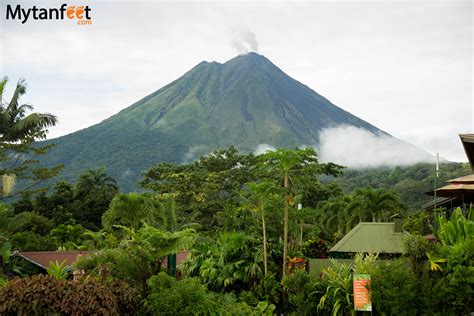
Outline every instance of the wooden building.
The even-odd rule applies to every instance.
[[[436,190],[436,208],[445,208],[448,212],[458,207],[461,207],[465,213],[470,206],[474,205],[474,134],[460,134],[460,138],[471,167],[471,174],[455,179],[449,180],[446,185]],[[434,208],[434,202],[425,207],[429,210]],[[435,195],[435,191],[431,191],[426,194],[433,196]]]

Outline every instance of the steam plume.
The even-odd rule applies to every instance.
[[[246,32],[240,32],[232,41],[232,47],[237,51],[239,55],[246,54],[250,52],[254,52],[258,53],[258,41],[257,41],[255,33],[248,31],[244,31]]]

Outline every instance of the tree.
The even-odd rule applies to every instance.
[[[197,229],[201,225],[193,221],[196,215],[195,211],[187,216],[180,216],[179,220],[178,220],[176,204],[174,199],[171,195],[167,194],[162,195],[157,198],[161,203],[159,209],[160,209],[159,220],[156,224],[161,229],[168,232],[175,233],[182,230],[189,228]],[[169,275],[176,276],[176,253],[172,253],[167,256],[167,266]]]
[[[227,210],[239,207],[240,197],[240,190],[245,183],[256,180],[255,169],[255,157],[251,154],[240,154],[234,146],[227,149],[217,151],[202,157],[197,161],[187,164],[180,164],[160,163],[148,171],[140,185],[145,188],[153,190],[156,194],[171,194],[181,212],[186,216],[198,213],[199,221],[206,230],[213,231],[223,221],[223,217],[227,216]]]
[[[262,225],[263,251],[264,272],[267,276],[267,269],[268,265],[267,260],[267,242],[266,231],[265,210],[277,191],[277,189],[273,182],[264,180],[259,182],[251,182],[246,185],[247,189],[243,194],[244,202],[244,207],[248,207],[252,210],[260,213]]]
[[[104,190],[110,193],[111,197],[118,191],[118,187],[115,180],[106,173],[104,167],[101,167],[96,170],[91,169],[84,172],[79,178],[76,184],[76,194],[81,195],[89,192],[95,190]]]
[[[353,225],[359,222],[366,221],[379,222],[384,221],[388,221],[390,216],[402,211],[403,207],[397,195],[393,192],[382,189],[376,189],[362,188],[354,191],[351,197],[351,202],[348,206],[347,210],[350,224]]]
[[[156,220],[158,207],[151,198],[149,194],[141,194],[134,192],[126,194],[122,193],[116,195],[112,201],[108,210],[103,214],[102,219],[103,225],[106,230],[111,230],[114,225],[122,225],[137,231],[142,221],[150,223],[154,222]]]
[[[320,211],[320,227],[323,231],[327,238],[331,238],[331,240],[338,239],[342,238],[351,228],[347,221],[347,215],[346,210],[351,201],[350,196],[342,196],[338,197],[334,197],[320,203],[318,211]]]
[[[4,96],[5,88],[8,82],[8,77],[3,77],[0,82],[0,143],[3,144],[23,143],[46,138],[47,128],[56,125],[57,119],[54,115],[47,113],[32,113],[27,116],[27,111],[31,111],[34,106],[27,104],[20,105],[20,99],[26,92],[26,84],[24,79],[20,79],[17,84],[10,102],[4,102]]]
[[[143,292],[146,293],[146,282],[151,276],[160,272],[164,256],[191,247],[196,237],[196,232],[192,229],[185,229],[174,233],[166,232],[144,223],[141,227],[137,229],[117,225],[116,227],[121,230],[123,234],[123,238],[116,248],[108,248],[86,258],[78,263],[79,267],[96,271],[102,267],[106,267],[113,277],[130,280],[132,282],[141,285]]]
[[[69,220],[69,221],[59,225],[51,230],[50,234],[56,242],[58,246],[58,249],[63,250],[72,250],[80,248],[80,245],[82,242],[85,231],[83,227],[79,224],[75,223],[74,219]]]
[[[74,203],[72,207],[74,218],[87,229],[96,230],[100,229],[101,223],[101,219],[103,215],[109,207],[113,198],[118,192],[118,188],[115,180],[106,173],[104,168],[101,167],[96,170],[88,170],[81,174],[76,184],[74,192]]]
[[[0,173],[3,179],[3,196],[7,196],[11,193],[13,186],[17,179],[25,178],[33,182],[33,183],[50,178],[58,174],[63,166],[57,166],[50,169],[39,167],[34,168],[33,166],[38,163],[37,157],[44,154],[52,146],[36,147],[31,146],[34,141],[46,138],[47,128],[55,125],[57,120],[54,115],[47,113],[33,113],[27,114],[27,112],[33,110],[33,106],[28,104],[20,104],[20,99],[26,92],[26,84],[24,79],[20,79],[17,84],[10,101],[5,101],[4,96],[5,91],[8,81],[8,77],[3,77],[0,81]],[[34,185],[30,185],[29,190]]]
[[[308,147],[304,149],[278,149],[272,152],[268,152],[259,156],[260,166],[267,174],[275,176],[277,180],[281,183],[284,191],[284,216],[283,275],[286,275],[287,265],[288,241],[288,211],[290,204],[294,204],[295,191],[303,191],[303,183],[307,184],[313,182],[318,183],[316,176],[320,174],[337,175],[341,172],[342,167],[332,163],[322,164],[318,163],[317,154],[313,148]]]
[[[221,232],[217,237],[216,243],[206,243],[200,244],[192,250],[191,258],[184,263],[182,269],[192,276],[198,276],[210,287],[216,290],[233,290],[245,288],[249,288],[251,281],[256,281],[258,273],[261,272],[261,254],[255,249],[253,239],[246,234],[241,232]]]

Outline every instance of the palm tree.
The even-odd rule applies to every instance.
[[[315,150],[312,148],[308,147],[304,149],[278,149],[272,152],[268,152],[259,156],[260,165],[262,169],[278,178],[283,187],[284,195],[284,218],[283,275],[286,275],[287,267],[288,241],[288,212],[290,204],[294,204],[294,187],[299,187],[301,191],[310,182],[317,182],[316,175],[321,173],[335,175],[339,174],[342,167],[332,163],[324,164],[319,164]]]
[[[215,244],[208,245],[202,244],[194,248],[190,258],[183,267],[184,271],[191,275],[197,275],[212,288],[216,290],[220,290],[224,288],[229,289],[236,287],[248,286],[251,281],[257,279],[257,275],[261,272],[260,260],[261,256],[257,251],[255,252],[252,246],[252,238],[246,234],[241,232],[236,232],[224,231],[218,234]]]
[[[138,278],[142,286],[143,292],[148,288],[146,282],[151,276],[160,272],[163,257],[171,253],[175,253],[184,249],[189,249],[193,244],[196,238],[196,233],[194,229],[186,229],[173,233],[164,231],[144,223],[139,229],[136,229],[118,225],[116,227],[122,230],[125,238],[120,243],[118,249],[109,249],[105,250],[113,253],[117,250],[123,250],[122,254],[133,258],[138,272]]]
[[[7,160],[14,156],[13,165],[20,160],[21,153],[25,153],[32,142],[38,139],[42,139],[46,138],[47,128],[56,125],[57,119],[54,115],[47,113],[31,113],[27,115],[27,112],[33,110],[33,106],[28,104],[20,104],[20,99],[26,92],[26,86],[24,78],[19,80],[14,91],[10,102],[4,101],[4,94],[8,81],[8,77],[3,77],[0,81],[0,147],[2,160]],[[2,176],[2,186],[3,196],[8,196],[11,192],[16,182],[16,175],[12,172],[4,172]],[[6,151],[6,147],[10,150],[17,151],[17,155],[12,155]]]
[[[337,197],[333,197],[325,201],[322,201],[318,207],[321,212],[320,222],[324,224],[324,226],[320,228],[323,229],[328,236],[334,239],[339,239],[347,233],[347,231],[351,229],[351,227],[347,227],[347,217],[346,210],[352,199],[348,196],[339,196]]]
[[[27,112],[33,110],[33,106],[28,104],[20,104],[20,99],[26,92],[26,84],[24,79],[19,80],[9,103],[4,100],[4,94],[6,86],[8,82],[8,77],[3,77],[0,81],[0,144],[26,143],[31,142],[37,139],[43,139],[46,137],[47,129],[57,123],[57,117],[48,113],[31,113],[27,115]]]
[[[200,224],[192,221],[197,216],[197,212],[193,212],[187,216],[182,217],[178,222],[178,219],[176,209],[176,203],[173,197],[169,194],[164,194],[157,198],[161,201],[159,219],[157,223],[158,228],[171,233],[175,233],[185,229],[191,228],[195,229],[199,228]],[[168,274],[172,276],[176,276],[176,253],[172,253],[167,255],[167,260]]]
[[[113,195],[118,192],[118,187],[115,179],[106,174],[104,166],[99,168],[100,169],[94,170],[90,169],[83,173],[79,178],[76,185],[76,189],[79,194],[86,192],[90,192],[92,190],[96,190],[100,189],[109,192]]]
[[[349,219],[349,223],[353,225],[359,222],[368,221],[377,222],[388,221],[390,216],[397,213],[402,209],[402,205],[397,195],[393,192],[382,189],[377,189],[363,188],[355,190],[352,196],[352,200],[347,209]]]

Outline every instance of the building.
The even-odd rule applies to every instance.
[[[464,134],[459,135],[467,157],[469,161],[472,173],[469,175],[454,179],[448,181],[446,185],[433,191],[427,192],[427,194],[436,197],[436,208],[443,208],[450,212],[456,208],[461,207],[466,212],[469,207],[474,204],[474,134]],[[435,208],[435,203],[434,201],[425,206],[426,210],[431,210]]]
[[[72,270],[74,265],[78,260],[82,256],[87,256],[92,252],[86,251],[38,251],[24,252],[16,251],[11,255],[14,256],[20,257],[29,262],[45,270],[49,267],[51,262],[55,263],[56,261],[61,264],[63,261],[68,268],[68,270]]]
[[[366,253],[372,252],[379,253],[382,257],[386,255],[394,256],[398,256],[404,253],[404,244],[403,239],[405,235],[402,228],[402,217],[395,217],[393,222],[362,222],[358,224],[335,245],[330,250],[330,257],[339,258],[350,258],[353,254],[361,252]]]

